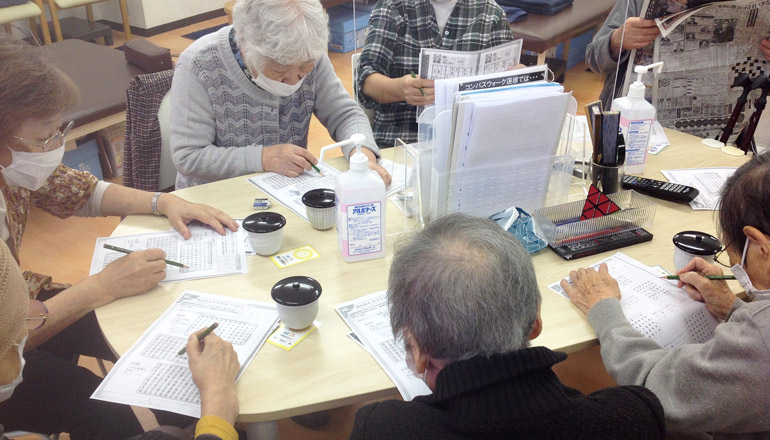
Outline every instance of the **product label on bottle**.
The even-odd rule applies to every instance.
[[[652,129],[653,119],[637,120],[630,121],[621,117],[620,123],[626,144],[625,150],[626,154],[625,165],[639,165],[645,163],[649,137]]]
[[[343,214],[338,216],[338,232],[338,236],[341,241],[340,248],[343,254],[347,256],[356,256],[382,252],[382,229],[384,222],[381,202],[372,202],[344,205],[340,205],[338,213]]]

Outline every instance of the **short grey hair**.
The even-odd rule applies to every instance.
[[[250,67],[262,70],[269,59],[284,66],[318,59],[327,52],[329,35],[328,18],[319,0],[237,0],[233,10],[233,19],[236,41],[241,51],[245,63]]]
[[[432,357],[450,362],[522,349],[529,346],[529,335],[535,322],[541,298],[533,266],[526,250],[513,235],[505,231],[491,220],[462,214],[451,214],[433,221],[397,249],[389,272],[388,297],[392,329],[396,339],[402,338],[405,329],[411,333],[421,349]]]

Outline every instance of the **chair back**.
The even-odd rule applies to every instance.
[[[177,171],[171,157],[170,144],[170,113],[171,109],[170,98],[170,91],[163,98],[158,109],[158,120],[160,129],[161,141],[161,150],[158,189],[164,189],[174,187],[176,179]]]
[[[373,126],[374,122],[374,110],[366,108],[362,105],[358,99],[357,79],[358,79],[360,53],[353,53],[351,57],[352,84],[353,96],[354,99],[361,107],[369,120],[370,126],[374,127]]]

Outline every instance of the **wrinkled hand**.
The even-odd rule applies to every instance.
[[[595,305],[602,300],[608,298],[621,298],[621,293],[617,281],[609,275],[607,264],[602,263],[599,268],[598,272],[592,268],[583,268],[570,272],[569,277],[572,284],[564,279],[560,282],[560,286],[565,290],[573,304],[585,314]]]
[[[406,75],[397,79],[397,87],[402,95],[404,101],[408,104],[416,106],[427,105],[434,104],[435,98],[434,81],[420,78],[412,78],[411,74]],[[423,92],[419,91],[422,87]]]
[[[201,416],[214,415],[234,424],[237,417],[239,408],[237,396],[235,389],[235,380],[240,368],[240,364],[230,342],[225,341],[212,332],[206,336],[202,342],[198,342],[197,335],[206,329],[202,329],[188,337],[186,348],[189,360],[189,366],[193,381],[199,389],[201,397]]]
[[[166,254],[162,249],[149,249],[141,251],[135,251],[111,262],[100,272],[94,276],[101,287],[105,296],[111,301],[118,298],[144,293],[154,287],[165,278],[166,263],[164,261]]]
[[[725,280],[710,280],[704,277],[704,275],[722,275],[723,272],[719,266],[707,262],[700,258],[696,257],[678,272],[680,279],[678,284],[679,288],[684,287],[691,298],[696,301],[704,302],[708,310],[717,318],[723,320],[726,318],[736,298],[735,294],[730,290]]]
[[[760,49],[763,53],[767,60],[770,61],[770,39],[763,39],[760,44]]]
[[[303,173],[303,171],[312,169],[311,164],[317,164],[317,159],[308,150],[292,144],[277,144],[269,147],[264,147],[262,151],[262,164],[264,171],[268,171],[275,172],[290,177],[296,177]]]
[[[386,187],[389,186],[392,180],[392,177],[386,169],[377,163],[370,161],[369,166],[370,169],[376,171],[385,183]]]
[[[239,228],[234,219],[220,210],[208,205],[192,203],[171,194],[162,194],[158,200],[158,211],[167,217],[172,226],[182,235],[185,240],[189,239],[191,234],[187,226],[190,222],[195,221],[205,224],[211,227],[221,235],[225,235],[225,228],[229,229],[234,232]]]
[[[621,36],[622,38],[622,50],[627,50],[640,49],[646,47],[653,42],[660,32],[654,20],[643,19],[639,17],[631,17],[626,20],[624,26],[617,29],[611,34],[610,44],[612,51],[613,58],[617,59],[621,51]]]

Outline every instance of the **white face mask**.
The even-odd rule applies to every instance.
[[[283,97],[290,96],[298,90],[304,81],[304,77],[297,82],[296,84],[292,85],[270,79],[267,76],[260,72],[256,77],[252,78],[252,82],[264,90],[276,96]]]
[[[25,361],[23,355],[23,349],[27,339],[28,335],[27,335],[18,343],[12,344],[18,347],[19,356],[21,365],[20,366],[19,374],[10,384],[0,385],[0,402],[8,400],[12,395],[16,388],[22,381],[22,371],[25,365]]]
[[[749,242],[750,240],[746,239],[740,264],[735,265],[731,267],[732,272],[741,285],[745,289],[745,293],[756,300],[770,300],[770,289],[759,290],[754,287],[747,273],[744,268]]]
[[[60,148],[46,152],[34,152],[16,151],[7,147],[12,153],[12,163],[6,167],[0,165],[1,171],[7,183],[11,185],[25,188],[34,191],[40,188],[61,162],[65,148],[63,144]]]
[[[405,346],[405,362],[409,370],[415,377],[419,378],[425,382],[426,378],[427,369],[421,374],[417,372],[416,364],[414,358],[412,354],[412,350]]]

